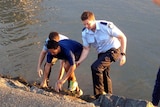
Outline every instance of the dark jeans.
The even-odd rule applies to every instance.
[[[155,83],[152,95],[152,102],[154,106],[158,106],[158,104],[160,100],[160,68],[159,66],[159,71],[158,71]]]
[[[112,94],[112,82],[109,75],[110,67],[111,63],[116,61],[119,57],[120,53],[120,49],[115,49],[113,48],[107,51],[108,52],[98,54],[98,58],[91,66],[92,73],[93,83],[94,94],[96,97],[97,98],[98,98],[100,94],[101,96],[104,92],[110,94],[108,93]]]

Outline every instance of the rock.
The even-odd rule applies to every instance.
[[[70,96],[58,94],[54,92],[49,92],[39,88],[35,86],[26,86],[20,82],[16,80],[4,78],[0,77],[0,101],[1,107],[55,107],[53,106],[60,107],[95,107],[93,103],[89,103],[85,101],[78,98],[77,98]]]
[[[92,96],[88,95],[84,95],[79,98],[73,97],[73,94],[70,92],[66,90],[63,90],[63,91],[59,93],[55,92],[54,88],[50,87],[51,88],[41,89],[36,83],[32,84],[27,83],[23,78],[8,78],[0,76],[0,101],[1,107],[15,107],[17,106],[22,107],[20,106],[27,107],[47,107],[51,106],[62,107],[154,107],[151,102],[145,100],[139,99],[131,99],[121,96],[112,95],[106,94],[107,95],[102,95],[97,99],[96,99]]]
[[[101,95],[98,99],[93,102],[97,107],[154,107],[151,102],[144,100],[138,99],[140,100],[134,99],[132,99],[126,98],[122,96],[118,96],[106,94],[107,95]]]

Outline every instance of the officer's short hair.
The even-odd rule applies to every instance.
[[[81,16],[81,20],[83,21],[88,19],[91,20],[95,20],[95,16],[94,13],[93,13],[89,11],[84,11]]]

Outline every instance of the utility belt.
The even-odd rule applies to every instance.
[[[98,57],[105,54],[106,55],[111,58],[111,60],[115,62],[119,57],[120,53],[120,48],[116,49],[117,48],[112,48],[103,53],[99,53],[98,56]]]
[[[117,48],[112,48],[110,49],[105,52],[100,53],[97,55],[101,54],[108,53],[116,53],[121,50],[119,49],[121,48],[115,49]]]
[[[116,49],[117,48],[112,48],[110,49],[104,53],[109,53],[107,52],[112,53],[120,53],[120,48]]]

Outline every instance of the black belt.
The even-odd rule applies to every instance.
[[[98,55],[106,53],[117,53],[117,51],[121,48],[115,49],[117,48],[112,48],[103,53],[99,53]]]

